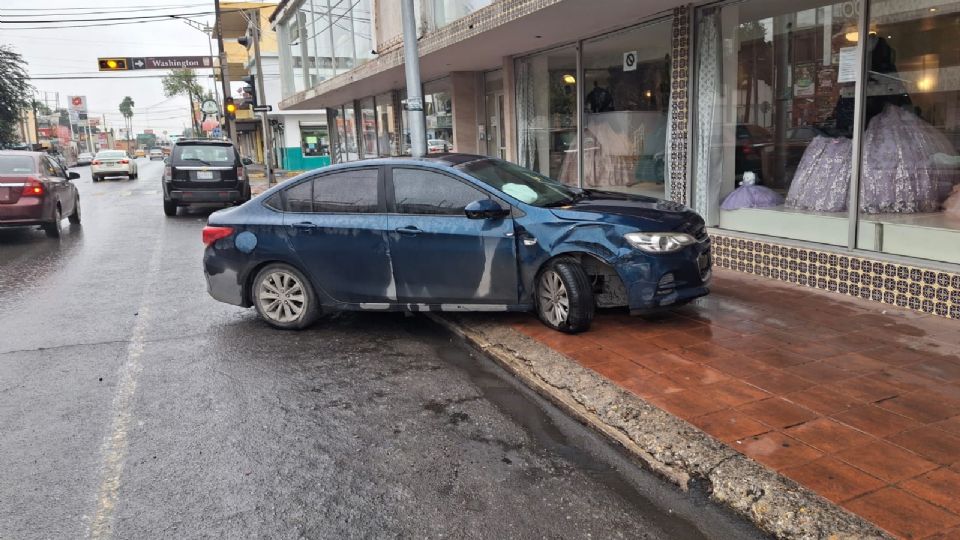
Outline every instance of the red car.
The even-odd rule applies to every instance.
[[[41,152],[15,151],[0,151],[0,226],[41,226],[50,237],[60,237],[62,229],[62,219],[67,216],[71,224],[79,224],[81,216],[79,194],[72,180],[80,178],[77,172],[67,172],[56,160]]]

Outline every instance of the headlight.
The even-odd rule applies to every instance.
[[[696,243],[696,239],[690,235],[685,233],[677,233],[671,232],[657,233],[633,232],[625,235],[625,239],[634,247],[643,251],[650,253],[667,253],[676,251],[688,246]]]

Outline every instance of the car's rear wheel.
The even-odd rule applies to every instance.
[[[280,329],[303,329],[314,323],[321,312],[311,285],[303,274],[291,266],[280,263],[266,265],[254,278],[250,293],[252,301],[259,315],[269,324]]]
[[[178,205],[173,201],[164,200],[164,212],[166,216],[176,216]]]
[[[74,213],[70,215],[68,219],[71,224],[77,225],[81,223],[81,212],[80,199],[78,195],[75,201]]]
[[[55,209],[54,221],[46,224],[43,227],[48,237],[55,238],[61,237],[62,231],[62,213],[59,204]]]
[[[543,323],[552,328],[567,333],[577,333],[589,329],[594,314],[595,304],[589,278],[579,263],[570,259],[559,259],[548,264],[538,276],[536,288],[536,306],[539,317]]]
[[[95,182],[99,182],[101,179],[102,178],[98,175],[92,175],[92,181]]]

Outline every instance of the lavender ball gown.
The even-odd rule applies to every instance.
[[[729,194],[724,200],[721,206],[722,210],[734,210],[744,208],[761,208],[774,207],[783,204],[783,197],[766,186],[755,185],[755,176],[750,172],[746,172],[743,177],[743,181],[742,185]]]
[[[955,155],[956,151],[948,139],[934,127],[908,110],[888,104],[881,114],[872,119],[864,134],[863,157],[863,169],[860,198],[861,210],[868,213],[889,213],[937,212],[957,179],[957,169],[939,164],[932,158],[939,153]]]
[[[833,138],[822,136],[816,136],[805,150],[789,189],[785,204],[786,207],[827,212],[841,212],[847,209],[851,171],[852,151],[852,140],[844,138]]]

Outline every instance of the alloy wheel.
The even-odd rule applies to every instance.
[[[538,293],[539,299],[539,307],[542,315],[551,325],[558,326],[566,322],[568,317],[570,304],[567,290],[561,278],[557,272],[551,269],[546,271],[541,277]]]
[[[303,285],[298,278],[289,272],[277,271],[269,274],[260,282],[257,292],[257,300],[263,314],[275,322],[284,323],[294,322],[302,316],[308,302]]]

